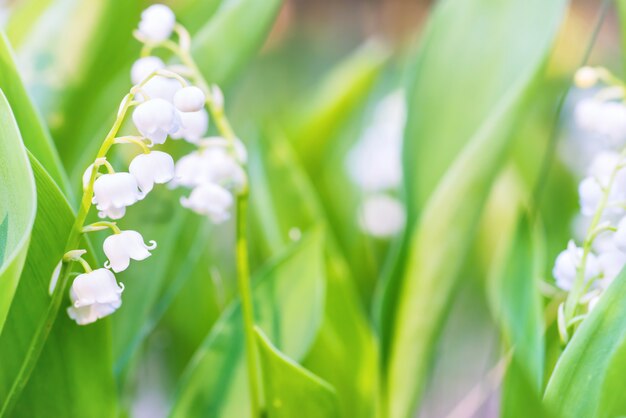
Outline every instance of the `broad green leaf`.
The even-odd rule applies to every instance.
[[[40,115],[31,100],[25,88],[16,65],[14,56],[8,41],[4,34],[0,34],[0,87],[4,92],[12,108],[26,147],[43,165],[47,171],[67,196],[71,196],[69,184],[51,137]]]
[[[349,117],[358,108],[363,105],[388,58],[389,54],[385,46],[376,41],[369,41],[336,66],[320,83],[310,95],[305,95],[306,99],[300,109],[296,111],[288,135],[307,169],[311,170],[318,166],[326,154],[329,146],[339,130],[345,125]]]
[[[544,402],[562,417],[578,416],[583,417],[610,417],[621,416],[626,413],[623,401],[615,397],[624,389],[623,378],[616,376],[626,359],[626,298],[626,270],[623,270],[605,292],[593,310],[581,324],[559,359],[546,388]]]
[[[255,277],[253,293],[256,323],[269,335],[280,349],[291,358],[300,359],[305,355],[317,332],[322,315],[325,283],[324,262],[322,255],[323,237],[321,230],[315,229],[299,243],[295,244],[278,259]],[[248,390],[245,364],[243,327],[239,302],[235,302],[220,318],[192,360],[178,390],[171,416],[176,417],[200,416],[225,417],[244,416],[249,413]]]
[[[231,76],[260,49],[272,26],[282,3],[282,0],[224,0],[212,17],[193,37],[192,44],[192,54],[203,74],[210,83],[223,83]]]
[[[324,381],[293,361],[275,348],[261,330],[257,328],[256,332],[258,348],[260,353],[263,385],[267,418],[291,418],[297,416],[303,418],[340,418],[338,399],[334,388]]]
[[[543,382],[544,350],[542,303],[538,290],[538,281],[543,269],[538,242],[537,233],[526,216],[522,216],[512,237],[510,244],[503,243],[506,249],[502,251],[503,255],[500,259],[500,265],[495,267],[490,279],[491,303],[494,317],[499,323],[505,356],[511,353],[511,366],[507,369],[503,383],[501,407],[501,417],[521,417],[528,416],[529,408],[537,409],[540,405]]]
[[[8,417],[98,417],[107,418],[116,416],[116,390],[112,374],[112,369],[109,325],[107,319],[88,326],[79,326],[69,319],[64,308],[70,304],[68,297],[60,311],[37,363],[25,387]],[[22,364],[30,353],[33,335],[45,316],[50,300],[48,289],[52,272],[64,252],[67,236],[75,219],[69,204],[54,182],[35,158],[30,155],[37,188],[38,208],[25,266],[4,330],[0,337],[0,356],[2,363],[0,370],[0,401],[4,403]]]
[[[304,362],[306,367],[331,384],[337,392],[343,416],[360,417],[374,417],[378,406],[378,361],[377,343],[352,281],[351,274],[344,258],[339,251],[331,231],[329,230],[325,252],[327,263],[327,290],[324,320],[314,344]],[[277,132],[252,144],[250,165],[252,209],[254,209],[256,232],[259,236],[255,241],[264,243],[272,252],[276,252],[300,231],[305,231],[317,222],[327,222],[320,202],[307,175],[299,163],[289,142]]]
[[[1,333],[16,290],[25,260],[31,236],[31,232],[35,221],[36,197],[35,185],[32,172],[20,133],[9,104],[1,89],[0,92],[0,197],[0,219],[2,219],[2,228],[0,228],[0,252],[3,256],[0,260],[0,331]]]
[[[385,400],[390,418],[405,418],[412,415],[423,392],[435,343],[452,294],[475,231],[476,222],[494,179],[505,157],[511,131],[534,78],[543,63],[562,15],[565,1],[546,2],[476,0],[470,1],[447,0],[440,4],[432,16],[415,67],[414,81],[409,94],[409,116],[405,136],[405,168],[410,216],[414,217],[419,207],[426,202],[419,218],[409,224],[411,238],[407,240],[406,267],[395,283],[386,306],[393,314],[388,318],[391,332],[387,333]],[[480,94],[459,94],[474,90],[479,85]]]

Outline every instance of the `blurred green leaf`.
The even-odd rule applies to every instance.
[[[4,34],[0,34],[0,87],[4,91],[13,111],[26,147],[43,165],[47,171],[67,196],[71,199],[70,187],[51,137],[38,111],[33,104],[25,88],[16,65],[14,56],[8,41]]]
[[[299,365],[276,349],[258,327],[256,333],[261,362],[267,418],[291,418],[297,416],[303,418],[336,418],[340,417],[336,392],[330,385]]]
[[[74,324],[62,308],[35,367],[10,416],[14,417],[116,417],[116,390],[112,374],[110,335],[108,320],[100,320],[95,324],[83,327]],[[75,219],[69,204],[58,187],[35,158],[31,155],[31,163],[36,181],[38,205],[36,217],[24,270],[11,307],[5,328],[0,337],[0,356],[2,363],[0,370],[0,399],[4,403],[16,377],[26,357],[34,354],[30,351],[33,336],[45,317],[50,301],[48,289],[52,272],[63,254],[68,234]],[[69,307],[69,299],[64,305]]]
[[[623,376],[617,376],[623,369],[626,359],[626,286],[626,270],[623,270],[605,292],[596,306],[579,327],[559,359],[546,388],[544,402],[563,417],[578,416],[583,417],[610,417],[621,416],[626,413],[623,401],[617,398],[624,388]]]
[[[501,417],[527,417],[531,411],[539,410],[543,384],[544,350],[542,303],[538,290],[538,281],[541,276],[543,266],[541,262],[543,248],[539,244],[538,234],[533,228],[527,216],[522,215],[509,244],[503,244],[509,247],[503,250],[499,265],[494,268],[490,278],[490,300],[494,317],[499,323],[505,353],[512,353],[511,366],[507,369],[503,383],[501,407]]]
[[[300,359],[306,354],[316,334],[322,317],[325,282],[323,251],[323,235],[321,229],[314,229],[307,237],[287,250],[281,257],[255,276],[253,293],[256,322],[267,334],[271,335],[277,346],[291,358]],[[171,415],[175,417],[201,416],[224,417],[244,416],[249,412],[248,390],[245,366],[243,326],[239,302],[235,302],[220,318],[192,360],[185,375],[182,379]]]
[[[291,118],[292,119],[288,134],[304,165],[310,172],[318,167],[328,152],[328,148],[336,137],[337,133],[357,108],[363,105],[389,56],[389,52],[385,46],[378,41],[371,40],[365,43],[347,58],[339,63],[315,88],[313,92],[304,96],[307,98]]]
[[[386,319],[385,345],[386,377],[385,400],[390,418],[405,418],[412,415],[423,392],[435,343],[461,268],[474,234],[477,220],[492,183],[505,157],[511,131],[534,78],[543,63],[564,10],[565,0],[547,3],[540,0],[518,2],[484,0],[464,1],[448,0],[440,4],[431,17],[415,66],[414,81],[409,94],[409,117],[405,135],[404,153],[411,237],[406,243],[406,269],[387,282],[387,298],[383,314]],[[460,93],[474,90],[477,85],[481,85],[480,94]],[[421,216],[415,217],[422,206]]]
[[[15,47],[19,47],[26,38],[40,17],[54,0],[24,0],[19,2],[15,2],[12,7],[5,29],[7,35],[11,42]]]
[[[378,405],[378,360],[377,343],[352,281],[351,273],[333,237],[333,231],[329,231],[325,250],[327,282],[327,288],[324,320],[314,344],[305,360],[304,365],[333,386],[337,392],[343,417],[375,417]],[[279,250],[284,245],[318,222],[326,222],[322,207],[312,185],[289,142],[277,132],[251,144],[250,160],[251,196],[257,237],[255,241],[266,245],[271,253]]]
[[[0,260],[0,331],[1,333],[17,287],[24,264],[35,219],[36,205],[36,191],[32,172],[20,133],[9,104],[1,89],[0,92],[0,176],[1,180],[0,185],[0,216],[3,226],[1,253],[4,255]]]
[[[224,0],[210,20],[192,38],[192,54],[206,79],[211,83],[224,83],[231,76],[260,49],[270,30],[282,4],[282,0]]]

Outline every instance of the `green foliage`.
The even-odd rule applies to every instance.
[[[334,388],[290,359],[275,348],[261,330],[257,328],[256,333],[261,362],[265,396],[266,411],[268,418],[287,418],[297,416],[304,418],[315,418],[319,417],[336,418],[340,417],[337,398]]]
[[[0,202],[0,215],[3,219],[2,224],[1,252],[3,256],[0,260],[0,332],[2,331],[24,264],[35,217],[36,203],[35,184],[26,152],[18,127],[6,97],[0,89],[0,179],[0,194],[3,198]]]
[[[321,230],[315,228],[309,235],[283,253],[280,258],[269,265],[253,279],[254,286],[253,295],[256,308],[255,321],[283,352],[291,358],[300,360],[305,355],[314,339],[322,317],[325,282],[324,261],[322,257],[323,235]],[[239,303],[235,301],[222,315],[195,355],[179,387],[172,413],[172,417],[180,417],[209,415],[219,417],[245,416],[249,410],[248,394],[244,363],[244,345],[241,312]]]
[[[544,2],[526,3],[481,1],[470,2],[448,1],[440,4],[430,22],[415,64],[416,71],[409,95],[409,119],[406,129],[404,151],[409,213],[415,215],[420,212],[419,219],[414,225],[408,224],[411,238],[407,240],[406,265],[402,279],[389,280],[385,310],[393,310],[393,314],[383,313],[388,328],[385,353],[387,363],[386,394],[390,417],[404,418],[410,415],[423,391],[434,344],[472,238],[477,218],[493,181],[505,157],[512,126],[520,114],[521,105],[534,77],[544,61],[562,14],[565,2],[551,2],[548,8]],[[482,78],[491,80],[484,84],[494,90],[480,92],[485,103],[476,102],[470,95],[458,94]],[[478,30],[468,30],[467,25],[479,20],[485,22]],[[488,56],[468,53],[477,49],[488,49]],[[456,123],[445,123],[447,118],[453,118]],[[485,18],[494,12],[499,17]],[[526,33],[522,43],[519,33]],[[445,95],[447,91],[456,92],[451,96]],[[437,146],[444,140],[447,147]],[[427,120],[426,115],[439,115]],[[452,236],[456,239],[442,239]]]
[[[31,156],[31,163],[37,188],[37,212],[23,274],[15,295],[5,328],[0,337],[0,356],[3,360],[0,370],[0,397],[2,401],[1,416],[16,416],[115,417],[117,396],[112,373],[111,350],[109,323],[105,320],[88,327],[77,327],[62,310],[53,328],[37,364],[20,397],[16,399],[9,395],[14,388],[14,381],[27,357],[35,355],[32,338],[37,329],[42,326],[51,299],[48,290],[52,272],[62,256],[69,231],[74,220],[74,215],[65,197],[38,161]],[[11,410],[5,410],[6,402],[13,402]]]

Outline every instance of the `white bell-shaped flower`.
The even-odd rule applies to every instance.
[[[583,253],[583,249],[576,246],[575,242],[569,241],[567,249],[563,251],[557,256],[553,270],[553,276],[555,277],[557,286],[564,290],[571,290],[576,279],[578,269],[582,259]],[[586,260],[585,277],[585,282],[600,275],[600,265],[597,258],[593,253],[589,253]]]
[[[599,254],[597,258],[603,274],[602,280],[599,283],[601,287],[606,288],[622,270],[626,262],[626,253],[618,250],[604,252]]]
[[[154,72],[165,68],[165,64],[159,57],[151,56],[143,57],[135,61],[131,68],[131,82],[136,85],[145,80],[148,76]]]
[[[94,192],[93,203],[97,205],[97,209],[104,213],[118,215],[122,209],[133,204],[142,198],[142,195],[138,189],[137,181],[134,176],[129,173],[119,172],[121,173],[104,174],[94,181]]]
[[[209,177],[209,170],[205,160],[200,152],[194,151],[184,156],[177,161],[175,165],[175,172],[173,181],[170,184],[175,187],[178,186],[190,187],[191,188],[208,181]]]
[[[70,297],[73,305],[67,309],[68,315],[80,325],[85,325],[93,322],[112,313],[121,306],[121,294],[124,289],[123,284],[118,284],[112,272],[104,268],[100,268],[88,273],[77,276],[72,285],[70,291]]]
[[[134,124],[142,135],[156,144],[163,144],[167,138],[168,134],[172,134],[178,130],[180,126],[180,122],[176,111],[171,103],[164,99],[156,98],[147,101],[139,105],[135,110],[132,117]]]
[[[197,112],[204,108],[205,100],[205,96],[202,90],[195,86],[189,86],[180,89],[176,93],[173,100],[175,107],[181,112]]]
[[[361,206],[359,213],[359,225],[364,232],[375,237],[382,238],[389,238],[401,231],[405,224],[405,210],[403,205],[399,200],[383,194],[370,196],[366,199]]]
[[[172,133],[171,137],[174,139],[178,139],[183,138],[187,141],[193,144],[197,144],[202,137],[206,134],[209,124],[209,119],[208,112],[204,108],[196,112],[178,112],[181,128],[176,132]]]
[[[106,268],[110,268],[117,273],[127,269],[131,259],[139,261],[143,260],[151,256],[150,250],[154,250],[157,245],[155,241],[150,241],[149,245],[145,244],[143,238],[140,233],[130,230],[126,230],[119,233],[111,235],[104,240],[103,246],[103,250],[109,261],[105,265]]]
[[[174,177],[174,162],[171,156],[165,152],[157,151],[153,151],[149,153],[137,155],[131,162],[129,166],[129,172],[136,178],[139,188],[144,196],[152,190],[154,184],[163,184],[169,182]]]
[[[161,4],[156,4],[149,7],[142,12],[138,29],[141,35],[147,40],[151,42],[160,42],[169,38],[171,35],[175,25],[176,21],[175,15],[169,7]]]
[[[215,223],[220,223],[225,221],[231,217],[229,211],[233,204],[234,199],[231,193],[224,188],[218,185],[210,183],[205,183],[194,188],[188,198],[184,197],[181,198],[181,205],[199,214],[207,216]]]
[[[108,218],[114,220],[115,220],[123,218],[126,212],[126,207],[122,207],[118,208],[114,207],[107,208],[109,209],[99,211],[98,213],[98,217],[104,219],[104,218]]]
[[[581,181],[578,191],[580,200],[581,211],[584,215],[589,216],[593,215],[596,211],[603,197],[603,191],[601,186],[595,178],[591,177],[587,177]]]
[[[145,99],[151,100],[152,99],[163,99],[173,104],[173,99],[177,91],[181,89],[181,85],[178,80],[161,76],[155,76],[148,81],[142,88],[141,92],[136,95],[136,100],[141,101]]]

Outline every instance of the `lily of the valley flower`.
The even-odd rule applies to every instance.
[[[196,112],[204,108],[205,100],[205,96],[202,90],[195,86],[189,86],[179,89],[174,96],[173,101],[176,108],[181,112]]]
[[[181,205],[196,212],[196,213],[207,216],[215,223],[220,223],[230,219],[230,209],[234,200],[232,194],[224,188],[218,185],[210,183],[206,183],[200,185],[193,189],[189,197],[185,197],[181,198]]]
[[[132,83],[136,85],[138,84],[155,71],[165,68],[165,64],[160,58],[153,56],[148,56],[139,59],[135,61],[131,68],[131,79]]]
[[[183,157],[176,163],[175,174],[175,185],[182,185],[188,187],[195,187],[207,183],[214,183],[238,188],[245,184],[246,179],[244,171],[237,161],[230,155],[226,149],[219,147],[214,147],[201,151],[195,151]]]
[[[176,20],[174,14],[170,8],[161,4],[156,4],[149,7],[142,12],[138,29],[140,33],[147,41],[154,42],[160,42],[170,37],[174,28]]]
[[[563,251],[557,256],[553,270],[553,274],[556,280],[557,286],[564,290],[571,290],[576,279],[578,269],[580,265],[583,254],[583,249],[576,246],[575,241],[569,241],[567,249]],[[597,258],[593,253],[589,253],[587,257],[584,278],[586,282],[600,275],[600,265]]]
[[[123,284],[118,284],[112,272],[104,268],[100,268],[77,276],[72,285],[70,291],[70,297],[73,305],[67,309],[68,315],[80,325],[85,325],[111,314],[121,306],[121,294],[124,289]]]
[[[180,125],[178,114],[172,104],[165,99],[155,98],[140,104],[133,113],[132,118],[135,125],[141,134],[150,140],[155,144],[163,144],[167,138],[168,134],[174,133],[179,129]]]
[[[204,109],[200,109],[199,111],[193,112],[179,112],[178,115],[181,127],[178,131],[171,134],[172,139],[177,139],[184,138],[188,143],[197,144],[201,138],[205,135],[208,129],[209,121],[208,112]]]
[[[108,263],[105,263],[105,267],[110,268],[115,272],[118,273],[127,269],[131,259],[139,261],[143,260],[151,256],[150,250],[156,249],[156,241],[150,241],[149,245],[145,244],[143,238],[140,233],[130,230],[126,230],[116,234],[111,235],[105,239],[103,246],[103,250],[108,259]]]
[[[149,153],[137,155],[131,162],[129,166],[129,171],[136,179],[140,190],[145,195],[152,190],[154,184],[163,184],[169,182],[174,177],[174,162],[171,156],[165,152],[157,151],[153,151]]]
[[[94,183],[94,193],[93,202],[104,215],[114,219],[118,219],[124,215],[125,207],[129,206],[135,203],[143,197],[139,190],[136,178],[129,173],[119,172],[121,173],[105,174],[101,175]]]

